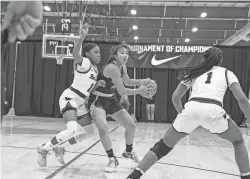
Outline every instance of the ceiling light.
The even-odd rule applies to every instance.
[[[135,9],[131,9],[131,15],[136,15],[137,11]]]
[[[198,27],[193,27],[192,32],[197,32],[198,31]]]
[[[191,39],[187,38],[185,40],[186,43],[190,42],[190,40]]]
[[[137,30],[138,28],[138,26],[137,25],[133,25],[132,28],[133,30]]]
[[[51,11],[51,8],[48,6],[44,6],[44,10],[47,11]]]
[[[207,14],[206,12],[202,12],[200,16],[200,17],[204,18],[208,15]]]
[[[138,36],[134,36],[134,40],[138,40]]]

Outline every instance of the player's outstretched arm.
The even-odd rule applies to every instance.
[[[137,89],[130,89],[125,87],[122,79],[121,76],[120,72],[116,65],[111,65],[111,64],[107,66],[104,71],[105,76],[111,78],[116,88],[119,95],[128,95],[143,94],[147,94],[150,89],[148,87],[141,85],[141,87]]]
[[[88,26],[89,25],[85,24],[83,26],[82,32],[79,39],[77,41],[76,46],[75,46],[73,51],[74,63],[77,64],[81,64],[83,60],[83,58],[81,52],[82,45],[83,41],[85,38],[88,32]]]
[[[184,85],[186,84],[180,83],[179,84],[174,92],[172,96],[172,102],[174,106],[178,113],[181,113],[182,109],[183,111],[183,106],[181,100],[182,98],[188,90],[189,89],[188,86]]]
[[[246,96],[244,92],[243,92],[241,87],[239,83],[237,82],[233,83],[232,83],[229,87],[233,94],[237,100],[240,107],[240,108],[246,117],[248,121],[249,119],[250,121],[250,104],[247,97]]]

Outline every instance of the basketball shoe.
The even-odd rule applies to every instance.
[[[64,158],[65,151],[66,151],[64,147],[58,146],[57,146],[53,148],[53,150],[57,159],[57,160],[60,164],[65,165]]]
[[[109,163],[108,164],[105,168],[105,172],[114,172],[116,168],[119,164],[118,159],[117,161],[116,157],[110,157],[109,159]]]
[[[136,151],[128,152],[124,151],[124,153],[122,155],[124,158],[131,159],[135,162],[138,163],[140,163],[141,159],[140,158],[135,152]]]

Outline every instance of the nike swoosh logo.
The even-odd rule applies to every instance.
[[[159,60],[156,60],[155,57],[157,55],[154,55],[151,61],[151,64],[155,66],[165,63],[180,57],[181,56],[183,55],[180,55],[168,58]]]

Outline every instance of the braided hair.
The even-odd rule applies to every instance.
[[[125,48],[129,51],[131,51],[130,46],[125,43],[123,43],[112,47],[110,50],[110,56],[107,62],[107,64],[108,64],[114,61],[115,59],[114,55],[118,53],[117,52],[120,48],[124,47]]]
[[[98,45],[94,43],[89,43],[85,44],[82,48],[82,52],[81,52],[83,57],[87,57],[86,54],[86,52],[88,52],[92,49]]]
[[[199,65],[194,67],[191,67],[181,68],[184,69],[184,77],[183,75],[180,79],[184,81],[185,82],[191,81],[196,78],[208,71],[212,68],[217,65],[220,65],[222,61],[223,57],[223,55],[220,49],[216,47],[212,47],[205,51],[205,52],[203,56],[205,60],[204,62]]]

